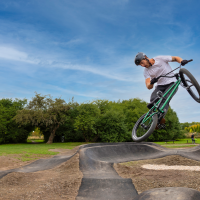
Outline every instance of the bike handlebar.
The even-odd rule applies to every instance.
[[[191,60],[188,60],[186,64],[192,61],[193,61],[193,59],[189,59]]]
[[[166,77],[166,75],[170,74],[172,72],[181,67],[181,63],[180,66],[177,68],[164,75],[162,75],[156,78],[159,79],[161,77]],[[192,59],[191,59],[187,61],[188,62],[184,64],[186,64],[194,60]],[[172,77],[168,77],[171,78],[175,76],[170,76]]]

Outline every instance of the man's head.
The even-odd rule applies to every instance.
[[[144,53],[140,52],[135,56],[135,64],[137,65],[141,65],[142,67],[146,67],[147,68],[151,66],[152,66],[152,65],[149,60],[148,58]]]

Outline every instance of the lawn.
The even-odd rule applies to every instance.
[[[48,150],[51,149],[73,149],[74,147],[87,143],[75,142],[70,142],[68,143],[58,143],[48,144],[44,143],[36,144],[6,144],[0,145],[0,156],[3,156],[11,154],[15,155],[18,154],[18,156],[17,156],[20,160],[25,161],[38,159],[44,156],[45,155],[56,155],[59,153],[57,152],[53,152]]]
[[[174,141],[170,141],[164,142],[166,141],[160,142],[153,142],[167,148],[184,148],[189,147],[191,148],[196,146],[197,145],[193,145],[192,142],[191,138],[187,138],[183,139],[180,139],[176,141],[172,142]],[[198,139],[194,142],[197,144],[199,144],[200,143],[200,139]]]
[[[32,142],[43,143],[44,141],[44,139],[30,139],[32,140],[28,139],[27,138],[27,143],[34,143]]]
[[[59,152],[53,152],[48,150],[51,149],[72,149],[77,146],[82,145],[87,143],[82,142],[78,142],[58,143],[48,144],[41,142],[44,140],[33,140],[36,142],[40,142],[36,144],[31,143],[21,144],[4,144],[0,145],[0,156],[11,155],[16,155],[16,158],[19,159],[23,161],[35,160],[41,158],[45,156],[57,155]],[[187,139],[182,139],[174,142],[174,145],[172,141],[166,143],[164,142],[153,142],[155,143],[168,148],[176,148],[189,147],[193,147],[197,145],[192,145],[191,139],[189,138],[185,138]],[[200,142],[200,139],[196,139],[196,143]]]
[[[174,148],[187,148],[185,147],[191,148],[197,146],[195,145],[178,145],[174,144],[173,146],[171,145],[160,145],[167,148],[171,148],[169,149]]]
[[[180,139],[176,141],[175,140],[174,143],[173,142],[173,141],[167,141],[167,144],[165,141],[161,142],[153,142],[160,145],[171,144],[193,144],[192,143],[192,142],[191,138],[186,138],[184,139]],[[199,144],[200,142],[200,138],[196,139],[195,143]]]

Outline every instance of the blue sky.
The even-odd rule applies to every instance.
[[[73,97],[79,103],[100,99],[107,99],[112,101],[140,98],[148,102],[152,91],[146,88],[143,75],[143,68],[134,65],[134,58],[137,52],[145,52],[150,58],[159,55],[166,55],[179,56],[185,59],[194,59],[194,61],[186,67],[196,78],[200,83],[200,22],[200,16],[199,12],[200,2],[196,0],[191,1],[187,0],[168,1],[158,0],[151,1],[147,0],[83,0],[28,0],[0,0],[0,98],[25,98],[30,99],[35,95],[35,91],[42,94],[51,94],[54,98],[60,97],[68,101]],[[177,112],[180,122],[200,121],[200,104],[196,103],[182,87],[171,102],[171,107]],[[173,62],[172,69],[179,65]]]

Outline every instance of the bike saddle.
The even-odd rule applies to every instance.
[[[157,97],[154,99],[154,100],[147,105],[147,108],[151,109],[154,105],[154,103],[155,103],[161,98]]]

